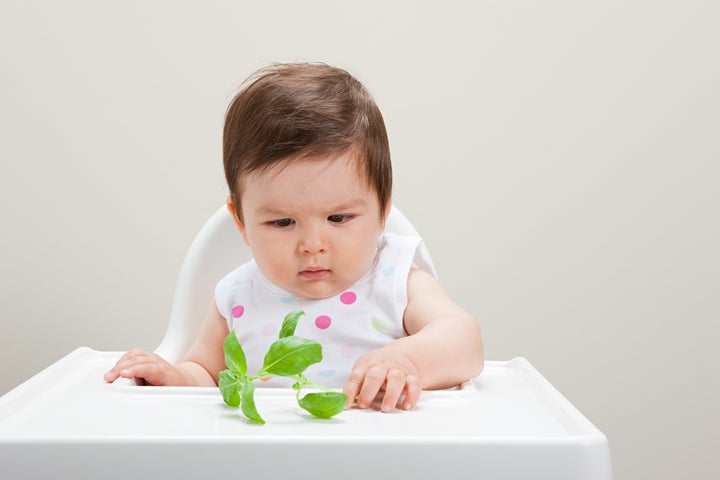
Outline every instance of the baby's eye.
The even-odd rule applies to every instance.
[[[352,215],[339,214],[336,214],[328,216],[328,220],[332,223],[344,223],[352,219]]]
[[[288,218],[283,219],[274,220],[267,223],[270,225],[273,226],[280,228],[286,228],[294,224],[296,222],[292,219]]]

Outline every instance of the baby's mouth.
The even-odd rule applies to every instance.
[[[326,277],[330,274],[330,270],[325,268],[317,267],[309,267],[298,274],[305,279],[312,280],[317,280],[322,279]]]

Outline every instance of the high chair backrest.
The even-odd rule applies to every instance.
[[[199,334],[217,282],[236,267],[250,260],[252,256],[226,207],[222,206],[217,210],[200,231],[191,245],[181,267],[175,291],[167,330],[164,338],[155,352],[173,364],[181,361]],[[388,232],[409,235],[419,235],[413,225],[396,207],[392,206],[384,229]],[[437,277],[431,256],[422,242],[415,258],[416,266]]]

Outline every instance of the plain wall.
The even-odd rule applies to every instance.
[[[423,233],[448,292],[481,322],[489,360],[525,356],[609,438],[616,480],[720,477],[717,360],[720,308],[720,166],[720,7],[717,2],[563,1],[362,2],[110,1],[0,1],[0,260],[0,395],[80,345],[100,350],[154,349],[162,338],[181,261],[196,232],[226,198],[221,162],[221,129],[226,105],[246,75],[273,61],[321,61],[347,68],[369,87],[385,115],[395,167],[395,202]]]

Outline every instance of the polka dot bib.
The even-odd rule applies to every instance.
[[[323,360],[307,369],[304,374],[312,381],[333,388],[340,388],[345,382],[355,361],[360,355],[383,346],[393,340],[404,336],[403,317],[407,302],[407,279],[421,241],[419,237],[386,233],[379,238],[376,258],[370,271],[350,288],[335,296],[319,300],[297,298],[269,282],[253,260],[241,266],[222,279],[216,287],[215,298],[219,311],[227,321],[230,330],[234,330],[246,354],[249,374],[254,375],[260,369],[264,356],[272,342],[276,340],[285,316],[292,311],[301,310],[307,314],[299,318],[295,335],[320,342],[323,352]],[[280,377],[263,379],[257,386],[291,386],[292,380]]]

